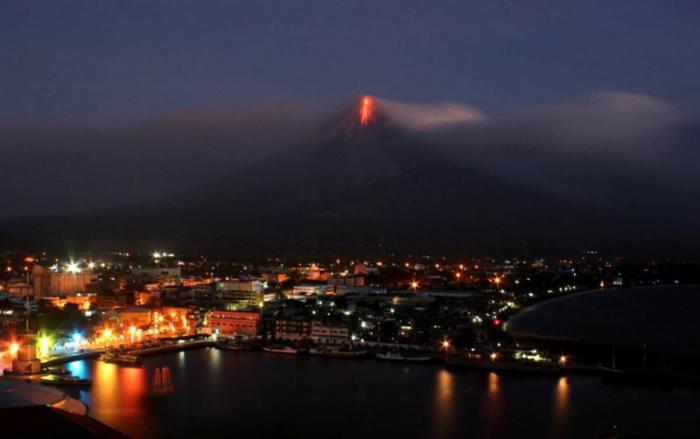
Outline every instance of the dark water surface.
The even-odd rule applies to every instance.
[[[700,327],[697,323],[697,311],[700,307],[700,285],[661,285],[586,291],[553,298],[525,308],[509,319],[506,325],[506,331],[557,337],[563,336],[600,345],[624,347],[638,349],[644,344],[649,352],[692,357],[700,357]]]
[[[135,438],[162,437],[274,437],[433,438],[450,437],[473,438],[594,438],[616,424],[620,430],[635,432],[644,438],[697,438],[700,415],[700,389],[666,389],[609,385],[594,377],[519,377],[450,369],[437,365],[407,365],[366,360],[362,361],[226,351],[209,348],[147,358],[142,368],[122,367],[97,361],[76,361],[67,366],[74,374],[94,380],[91,390],[70,392],[89,405],[93,417]]]

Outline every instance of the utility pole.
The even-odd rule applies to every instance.
[[[30,276],[30,274],[28,270],[26,273],[26,283],[27,287],[26,302],[25,326],[25,330],[26,334],[29,334],[29,320],[30,308],[29,304],[30,286],[29,282]]]

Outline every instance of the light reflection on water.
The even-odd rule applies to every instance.
[[[455,409],[454,392],[455,394],[454,384],[454,376],[450,371],[443,369],[436,374],[436,386],[434,394],[434,417],[433,415],[435,437],[448,437],[452,435],[453,431],[454,416],[453,415]]]
[[[555,387],[554,403],[552,421],[552,432],[551,437],[555,438],[562,437],[566,437],[568,433],[567,429],[569,416],[569,404],[570,392],[568,378],[564,376],[559,378]]]
[[[292,431],[299,436],[315,436],[343,426],[337,437],[502,437],[595,437],[608,429],[612,424],[638,426],[640,422],[674,408],[691,406],[697,393],[685,392],[650,393],[647,389],[621,389],[604,385],[596,377],[527,377],[448,369],[431,365],[396,365],[370,361],[350,361],[240,353],[207,349],[147,358],[142,368],[124,367],[92,360],[72,362],[66,366],[73,374],[94,380],[92,388],[80,392],[79,398],[89,405],[92,416],[136,438],[168,436],[175,437],[198,437],[225,436],[234,430],[242,436],[259,437],[265,435],[283,437]],[[597,416],[590,419],[592,409]]]
[[[482,408],[483,412],[481,424],[481,437],[498,437],[502,426],[503,414],[504,410],[503,397],[501,389],[501,378],[496,372],[488,372],[487,377],[486,389]]]
[[[66,369],[73,375],[83,379],[87,377],[87,374],[84,359],[79,361],[75,361],[67,364]]]

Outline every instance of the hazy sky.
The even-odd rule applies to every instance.
[[[697,94],[697,79],[700,75],[700,1],[578,1],[358,0],[100,1],[3,1],[0,5],[0,118],[41,118],[108,123],[128,122],[194,107],[246,105],[279,100],[325,102],[366,92],[398,100],[452,100],[464,102],[492,111],[506,111],[524,106],[567,100],[598,91],[613,90],[648,93],[678,101]]]
[[[309,122],[329,115],[323,111],[360,94],[378,95],[401,123],[423,128],[451,120],[484,125],[445,142],[466,151],[469,162],[561,196],[576,195],[586,202],[599,198],[610,206],[631,194],[658,192],[656,200],[678,197],[671,204],[681,212],[697,204],[700,116],[700,1],[432,1],[398,0],[64,1],[0,1],[0,151],[4,191],[0,217],[83,210],[147,200],[193,188],[309,136]],[[604,167],[609,169],[606,180],[591,174]],[[570,173],[571,155],[584,157]],[[624,185],[614,179],[626,174]],[[603,189],[593,192],[590,181]]]

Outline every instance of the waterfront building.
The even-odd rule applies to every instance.
[[[312,325],[310,320],[302,317],[291,317],[289,318],[283,318],[275,320],[275,337],[278,339],[295,341],[308,339],[311,335]]]
[[[348,326],[345,324],[334,322],[326,322],[314,320],[311,327],[311,339],[315,342],[321,344],[327,344],[331,345],[344,344],[350,342],[350,334]]]
[[[218,330],[220,336],[244,336],[253,337],[257,335],[260,322],[260,312],[240,311],[218,310],[214,310],[209,313],[208,319],[210,328],[214,331]]]

